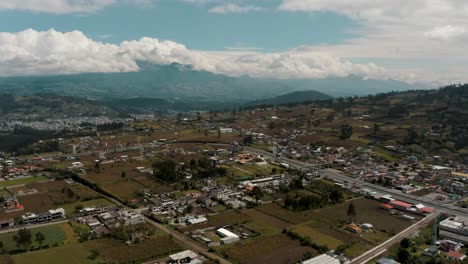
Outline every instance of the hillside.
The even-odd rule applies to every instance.
[[[260,105],[276,105],[293,103],[310,102],[324,100],[332,99],[332,97],[326,94],[320,92],[314,91],[298,91],[282,95],[267,99],[259,100],[254,101],[247,104],[247,106]]]

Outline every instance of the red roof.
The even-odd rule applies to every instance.
[[[379,208],[380,207],[385,208],[391,210],[389,209],[393,209],[393,208],[390,204],[380,204]]]
[[[431,213],[433,212],[433,208],[429,207],[424,207],[420,209],[419,212],[424,213]]]
[[[461,253],[456,251],[450,251],[447,253],[447,257],[450,257],[456,259],[460,259],[465,255]]]
[[[389,203],[393,206],[397,206],[404,207],[408,208],[412,206],[413,205],[408,203],[401,201],[396,200]]]

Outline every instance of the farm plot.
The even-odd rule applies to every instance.
[[[101,263],[98,259],[92,260],[88,257],[92,254],[81,244],[70,244],[59,247],[55,247],[43,250],[29,252],[12,256],[14,263],[19,264],[30,264],[32,259],[37,264],[60,264],[64,263],[71,264],[92,264]]]
[[[298,224],[309,220],[316,216],[316,213],[312,211],[297,212],[289,210],[283,208],[279,205],[274,203],[268,203],[270,204],[265,204],[256,208],[256,210],[277,218],[283,221],[293,224]]]
[[[0,181],[0,187],[6,187],[10,186],[19,185],[37,182],[44,181],[48,180],[49,179],[43,176],[31,176],[33,177],[28,177],[10,180],[8,180]]]
[[[48,210],[57,208],[57,206],[49,196],[47,193],[36,193],[34,194],[25,195],[21,196],[17,196],[19,201],[24,207],[25,212],[42,213]]]
[[[292,227],[292,231],[298,234],[303,237],[308,237],[314,242],[322,246],[322,245],[326,246],[331,249],[335,249],[342,244],[344,244],[343,241],[334,236],[325,233],[320,229],[313,228],[309,226],[305,225],[301,225],[293,228]]]
[[[157,194],[161,193],[165,193],[173,191],[173,190],[174,189],[167,185],[165,185],[159,182],[155,179],[150,177],[143,176],[136,178],[134,178],[134,180],[146,188],[150,189],[152,192]]]
[[[105,263],[118,263],[141,262],[150,259],[158,258],[167,255],[180,251],[184,249],[178,242],[168,235],[161,235],[161,236],[130,245],[130,246],[122,242],[108,239],[99,239],[88,241],[84,243],[85,247],[90,251],[94,250],[98,252],[100,257],[104,260]]]
[[[352,201],[355,206],[357,215],[356,216],[356,221],[363,223],[371,223],[378,230],[384,231],[389,234],[394,234],[399,232],[411,225],[411,222],[399,218],[390,214],[386,211],[377,208],[380,203],[376,201],[364,198],[360,198]],[[345,202],[345,203],[338,205],[318,210],[317,213],[322,216],[323,219],[327,219],[344,223],[348,218],[346,211],[350,203],[351,202]]]
[[[301,246],[299,242],[289,239],[285,234],[279,234],[277,235],[269,236],[251,240],[244,241],[229,248],[224,251],[227,255],[235,260],[239,263],[243,263],[247,264],[254,263],[269,263],[273,264],[278,263],[297,263],[306,252],[310,252],[314,255],[319,255],[316,251],[308,247]]]

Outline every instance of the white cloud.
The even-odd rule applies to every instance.
[[[242,5],[231,3],[228,4],[218,5],[211,8],[209,10],[210,13],[226,14],[227,13],[245,13],[255,11],[259,11],[263,10],[263,8],[258,6],[250,5]]]
[[[370,78],[385,78],[390,77],[384,69],[373,64],[355,64],[324,52],[319,52],[306,48],[298,48],[283,52],[273,53],[263,53],[251,51],[224,51],[214,52],[190,50],[183,45],[172,41],[162,41],[152,38],[143,38],[139,40],[125,41],[117,45],[94,41],[78,31],[63,33],[52,30],[41,32],[30,29],[21,32],[13,33],[0,33],[0,75],[6,76],[21,75],[39,75],[62,74],[90,72],[120,72],[139,71],[137,60],[146,61],[160,64],[177,63],[191,65],[196,69],[225,74],[232,76],[248,75],[256,77],[295,78],[321,78],[333,76],[346,76],[353,74]]]
[[[62,14],[73,13],[88,13],[97,11],[111,5],[118,4],[124,4],[147,5],[151,4],[152,0],[0,0],[0,10],[21,10],[34,12]]]
[[[441,78],[449,82],[453,80],[459,80],[460,74],[445,66],[453,64],[455,60],[468,60],[468,53],[466,46],[468,19],[468,1],[464,0],[359,0],[282,0],[279,9],[283,11],[296,12],[332,12],[343,15],[359,23],[360,29],[353,31],[359,36],[346,40],[341,44],[312,46],[314,50],[322,52],[327,51],[343,58],[388,61],[385,65],[387,69],[394,67],[403,72],[407,69],[416,70],[412,67],[408,68],[404,65],[419,62],[418,74],[417,78],[431,81]],[[424,61],[433,61],[438,63],[428,64]],[[468,81],[467,76],[464,81]]]
[[[440,27],[436,27],[429,31],[425,32],[425,36],[431,39],[444,40],[448,40],[461,37],[466,35],[467,34],[467,30],[463,27],[454,26],[450,25]]]

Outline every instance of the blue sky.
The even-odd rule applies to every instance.
[[[303,45],[328,44],[334,44],[339,43],[355,35],[350,31],[358,27],[358,23],[342,15],[330,12],[302,13],[283,12],[275,9],[280,1],[268,1],[261,5],[264,10],[252,12],[223,14],[207,12],[209,5],[199,5],[173,0],[161,0],[151,6],[141,7],[125,4],[111,6],[97,12],[82,14],[60,14],[40,13],[27,11],[4,11],[0,13],[0,31],[9,32],[19,31],[29,28],[40,30],[47,30],[51,28],[64,32],[75,30],[79,30],[93,39],[116,43],[126,40],[138,39],[142,37],[151,37],[184,43],[189,49],[220,50],[232,47],[248,47],[266,51],[279,51]]]
[[[176,62],[191,65],[195,68],[233,76],[248,75],[253,77],[284,78],[321,78],[357,75],[365,78],[382,79],[393,79],[409,82],[424,82],[436,85],[451,83],[468,82],[468,52],[465,47],[468,40],[468,2],[464,0],[420,0],[416,1],[400,0],[248,0],[0,0],[0,76],[62,74],[89,72],[115,72],[140,70],[135,62],[139,60],[163,64]]]

